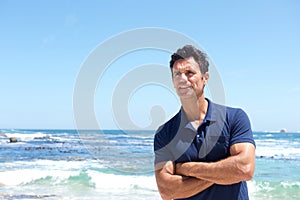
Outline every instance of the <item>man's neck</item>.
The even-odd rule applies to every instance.
[[[199,97],[201,98],[189,99],[181,100],[182,106],[185,113],[185,114],[190,122],[194,125],[200,126],[199,125],[201,124],[205,117],[207,112],[208,106],[208,102],[204,97],[204,96]]]

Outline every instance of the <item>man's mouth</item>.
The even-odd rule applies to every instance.
[[[184,89],[191,88],[191,86],[179,86],[179,89]]]

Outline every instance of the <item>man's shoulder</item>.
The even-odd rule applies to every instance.
[[[237,107],[232,107],[226,106],[226,112],[229,117],[229,118],[233,119],[242,118],[248,118],[248,116],[245,111],[241,108]]]
[[[226,113],[226,116],[233,116],[237,114],[246,114],[244,110],[243,109],[239,107],[235,107],[231,106],[218,104],[213,102],[210,103],[212,104],[215,111],[222,112]]]
[[[181,115],[181,109],[179,112],[166,122],[157,129],[156,134],[160,133],[169,132],[173,132],[172,130],[177,128],[178,129],[180,123]]]
[[[218,104],[213,102],[210,102],[211,107],[210,110],[211,119],[219,122],[222,123],[224,122],[229,124],[233,124],[238,121],[245,121],[245,122],[249,120],[249,118],[245,111],[242,108],[225,105]]]
[[[156,150],[160,149],[168,144],[175,136],[179,127],[181,115],[181,111],[178,112],[178,113],[165,123],[158,128],[155,134],[154,139],[154,149]]]

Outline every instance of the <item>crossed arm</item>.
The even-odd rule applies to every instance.
[[[252,179],[254,173],[255,159],[255,148],[253,144],[249,143],[238,143],[230,146],[230,156],[226,159],[215,162],[208,163],[200,162],[193,162],[181,163],[176,165],[170,161],[156,164],[155,169],[155,175],[159,191],[163,199],[187,198],[201,192],[214,184],[224,184],[224,185],[236,183]]]

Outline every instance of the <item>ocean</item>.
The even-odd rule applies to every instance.
[[[30,130],[0,129],[0,199],[26,199],[30,200],[35,199],[53,200],[70,199],[78,200],[89,199],[111,199],[115,200],[136,199],[161,199],[157,190],[153,169],[153,141],[154,131],[131,131],[109,130],[100,131],[54,130]],[[258,132],[253,132],[257,147],[255,176],[248,184],[250,199],[257,200],[267,200],[300,199],[300,133]],[[10,142],[10,138],[14,138],[17,142]]]

